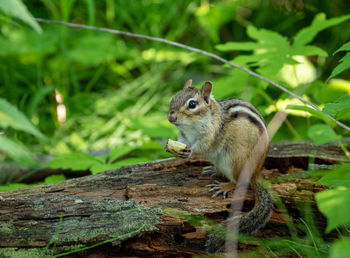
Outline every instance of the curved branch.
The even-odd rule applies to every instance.
[[[308,101],[278,84],[250,70],[242,66],[234,64],[231,62],[219,56],[209,52],[193,47],[185,45],[181,43],[176,42],[164,39],[141,34],[137,34],[129,32],[100,27],[97,27],[85,25],[66,22],[60,21],[49,20],[40,18],[35,18],[35,20],[42,23],[62,25],[75,28],[78,28],[105,32],[113,34],[136,38],[144,39],[163,43],[194,52],[210,57],[221,62],[230,66],[241,70],[257,78],[266,82],[293,97],[310,106],[316,110],[321,111],[316,105]],[[326,114],[328,118],[336,123],[337,125],[350,132],[350,128],[333,117]]]

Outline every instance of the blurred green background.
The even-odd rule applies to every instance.
[[[177,131],[166,119],[170,98],[181,90],[185,81],[191,78],[198,88],[205,80],[211,80],[214,86],[213,91],[216,98],[237,97],[254,103],[269,124],[279,111],[289,114],[273,136],[272,141],[287,140],[291,141],[312,140],[316,145],[337,140],[350,160],[350,155],[341,140],[349,136],[349,132],[337,126],[325,116],[329,114],[349,126],[350,119],[350,5],[348,0],[255,0],[190,1],[132,0],[29,0],[0,0],[0,192],[29,186],[23,183],[42,184],[66,180],[67,175],[56,169],[72,169],[70,177],[96,173],[128,164],[170,157],[163,147],[167,138],[176,139]],[[312,216],[307,215],[304,224],[296,224],[303,234],[284,240],[278,239],[269,246],[281,245],[299,256],[322,257],[330,253],[331,257],[340,257],[339,252],[348,255],[350,240],[342,237],[349,235],[349,229],[338,231],[338,227],[350,221],[349,196],[348,163],[327,174],[320,184],[341,189],[332,189],[316,194],[317,204],[330,223],[328,229],[336,229],[342,239],[331,247],[329,243],[324,241],[314,225]],[[244,66],[283,86],[317,105],[323,112],[316,112],[264,82],[241,71],[229,68],[208,57],[155,42],[112,35],[107,33],[36,23],[33,17],[77,23],[138,33],[175,41],[211,52]],[[29,181],[25,180],[40,170],[49,173]],[[266,248],[273,253],[265,241]]]
[[[39,154],[54,155],[77,155],[76,159],[82,159],[81,154],[104,150],[115,150],[112,158],[105,153],[97,162],[112,168],[123,164],[168,157],[161,144],[168,138],[176,138],[177,131],[167,121],[167,110],[171,97],[180,90],[187,79],[192,78],[197,88],[206,80],[213,81],[215,98],[234,97],[241,98],[254,103],[269,122],[278,110],[291,113],[271,140],[309,140],[308,129],[319,120],[305,113],[285,109],[288,104],[300,104],[280,91],[241,71],[228,68],[217,62],[201,55],[155,42],[117,36],[105,33],[54,25],[41,24],[42,34],[33,28],[21,12],[18,16],[5,1],[0,1],[0,98],[6,100],[2,115],[13,122],[2,121],[1,128],[1,161],[15,161],[24,167],[32,166],[31,157]],[[86,0],[82,1],[66,0],[57,1],[45,0],[22,1],[30,13],[36,17],[117,29],[154,36],[176,41],[212,52],[250,68],[310,100],[322,108],[325,103],[333,102],[350,92],[350,71],[344,71],[331,80],[326,81],[344,53],[332,54],[350,39],[350,22],[348,17],[334,25],[318,29],[309,41],[314,48],[295,51],[287,49],[299,32],[316,20],[344,17],[350,13],[350,6],[347,0],[327,1],[300,0],[296,1],[279,0],[265,1],[235,0],[213,1],[108,0],[104,1]],[[20,128],[21,119],[9,114],[6,104],[11,104],[19,110],[45,137]],[[337,118],[348,124],[349,116],[342,114]],[[344,136],[349,134],[337,127],[334,132]],[[225,42],[240,42],[232,48]],[[128,153],[128,161],[121,162]],[[261,55],[265,51],[273,55]],[[118,160],[118,165],[111,164]],[[49,164],[54,167],[60,164]],[[107,167],[99,168],[97,172]]]

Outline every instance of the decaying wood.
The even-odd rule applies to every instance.
[[[166,256],[189,256],[195,254],[204,254],[204,246],[207,236],[203,229],[189,222],[177,214],[198,215],[220,222],[227,218],[231,210],[232,194],[226,200],[219,197],[213,199],[205,186],[216,179],[201,175],[202,167],[208,165],[207,161],[195,160],[189,161],[172,158],[164,160],[126,166],[119,169],[48,185],[38,186],[0,194],[0,256],[19,257],[22,253],[26,257],[42,255],[45,250],[60,253],[109,240],[113,240],[101,246],[69,255],[66,257],[109,257],[149,255]],[[292,220],[297,221],[300,215],[300,208],[306,203],[310,203],[319,227],[324,229],[326,221],[324,217],[318,213],[313,197],[314,193],[323,189],[315,185],[315,179],[292,179],[286,182],[279,182],[273,179],[288,171],[288,173],[298,173],[305,167],[291,163],[268,163],[262,174],[269,181],[276,181],[272,186],[275,199],[281,199],[285,205]],[[308,156],[300,151],[308,148],[295,145],[298,151],[293,153],[289,147],[281,146],[273,146],[269,157],[285,154],[284,160],[295,158],[308,160],[310,156],[319,163],[331,164],[342,159],[341,154],[328,155],[333,147],[312,148]],[[289,232],[280,210],[275,208],[270,221],[265,228],[255,234],[270,239],[279,236],[288,236]],[[249,211],[255,205],[250,191],[245,199],[243,212]]]
[[[308,164],[311,162],[322,164],[332,164],[346,160],[346,159],[342,150],[338,145],[338,143],[332,143],[325,145],[315,146],[310,142],[299,142],[295,143],[291,142],[282,142],[271,144],[268,157],[265,163],[265,168],[277,168],[282,172],[287,172],[288,168],[292,166],[304,169],[308,169]],[[43,181],[48,176],[53,175],[62,174],[67,178],[75,178],[92,174],[89,170],[73,171],[70,169],[57,169],[43,168],[31,170],[25,169],[21,169],[17,164],[0,164],[0,184],[5,182],[9,179],[13,181],[25,183],[30,183]],[[43,156],[43,155],[37,158],[43,162],[47,162],[53,159],[55,157],[49,156]],[[108,154],[109,150],[104,150],[90,154],[94,155]],[[343,144],[349,143],[350,139],[346,139]]]

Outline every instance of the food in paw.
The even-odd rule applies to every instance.
[[[187,147],[187,145],[183,143],[169,139],[168,140],[166,145],[166,149],[171,153],[175,154],[175,155],[180,153],[181,152],[185,151]]]

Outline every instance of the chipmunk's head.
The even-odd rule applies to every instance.
[[[211,82],[207,81],[204,83],[201,89],[191,87],[192,80],[188,80],[184,85],[184,89],[180,92],[171,100],[169,112],[168,116],[168,120],[173,124],[180,129],[184,129],[187,127],[192,127],[201,124],[205,123],[206,119],[210,118],[212,114],[212,105],[215,100],[211,93],[212,89],[212,85]]]

